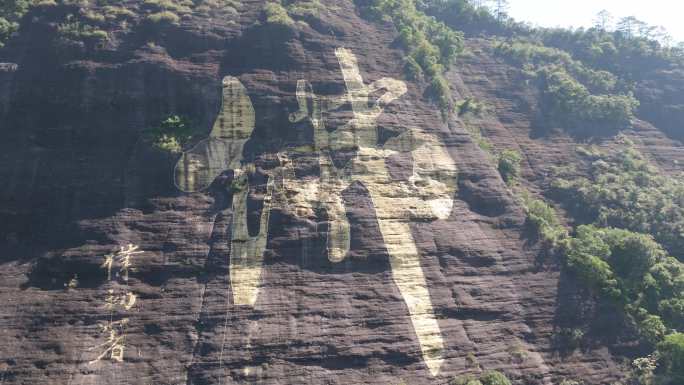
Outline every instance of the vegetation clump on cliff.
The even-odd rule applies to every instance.
[[[560,226],[554,209],[540,199],[524,199],[529,221],[535,226],[542,239],[554,247],[563,258],[566,267],[601,297],[620,305],[632,328],[637,331],[642,340],[656,350],[650,359],[654,364],[651,370],[636,376],[656,378],[664,384],[675,384],[683,375],[680,355],[684,348],[679,336],[684,327],[684,264],[667,252],[680,253],[682,192],[681,181],[660,175],[629,142],[625,141],[629,147],[607,155],[597,150],[581,149],[580,153],[589,159],[589,177],[580,177],[572,168],[559,170],[554,185],[559,198],[578,221],[586,223],[575,228],[571,235]]]
[[[542,200],[525,195],[523,201],[529,220],[538,230],[541,237],[564,250],[568,266],[578,273],[589,284],[600,288],[607,295],[623,302],[635,319],[645,337],[655,343],[664,337],[665,329],[661,325],[660,316],[672,331],[683,326],[672,316],[678,313],[680,291],[665,277],[674,275],[674,281],[679,280],[679,261],[667,255],[665,249],[676,254],[682,249],[684,188],[677,179],[661,176],[633,148],[611,156],[592,159],[587,179],[570,172],[567,179],[559,175],[554,187],[575,217],[589,218],[593,225],[577,227],[575,237],[570,237],[559,223],[554,209]],[[637,33],[639,20],[622,20],[617,31],[608,31],[599,27],[575,31],[530,28],[505,17],[497,17],[484,7],[477,7],[465,0],[421,1],[420,10],[469,35],[481,33],[504,36],[509,40],[494,44],[494,51],[512,62],[537,83],[541,92],[542,111],[548,120],[559,124],[572,131],[589,130],[591,134],[601,134],[601,130],[620,130],[628,127],[635,116],[640,103],[633,93],[635,81],[644,65],[655,67],[681,66],[682,47],[669,47],[653,34]],[[506,181],[514,180],[519,174],[515,152],[507,150],[497,157],[499,170]],[[649,288],[651,295],[649,304],[640,303],[645,294],[634,286],[643,278],[658,288]],[[623,258],[634,264],[641,258],[645,259],[640,270],[628,270],[616,263]],[[628,255],[623,255],[626,245],[636,248]],[[654,291],[666,296],[656,300],[653,295]]]
[[[172,115],[163,120],[158,126],[147,130],[147,135],[150,142],[156,148],[173,153],[180,153],[184,145],[189,142],[193,135],[193,131],[191,123],[187,118],[176,115]]]
[[[291,28],[297,23],[307,25],[306,20],[311,17],[318,17],[323,10],[327,9],[317,0],[279,0],[267,3],[264,9],[265,22],[268,24]]]
[[[460,376],[456,377],[449,381],[449,385],[512,385],[511,381],[507,378],[505,374],[497,371],[485,371],[479,378],[471,375],[465,376]]]
[[[0,47],[2,47],[14,32],[18,31],[19,25],[19,21],[32,5],[33,1],[29,0],[8,0],[0,3]]]
[[[650,234],[671,253],[683,260],[684,240],[684,184],[680,178],[674,178],[663,175],[657,170],[632,146],[628,145],[626,149],[609,154],[583,149],[581,153],[584,156],[588,172],[588,176],[578,176],[572,169],[560,170],[553,186],[564,203],[576,216],[599,225],[623,228],[642,233]]]
[[[286,9],[279,3],[275,2],[271,2],[265,6],[264,11],[266,18],[266,23],[286,26],[290,26],[294,25],[294,21],[289,15]]]
[[[237,0],[142,0],[138,2],[124,2],[109,0],[13,0],[0,3],[0,47],[1,49],[12,36],[17,36],[20,23],[26,14],[36,9],[34,16],[49,17],[56,27],[56,36],[64,42],[85,42],[100,49],[111,37],[112,32],[120,33],[130,31],[133,27],[141,25],[144,20],[153,28],[179,24],[182,19],[195,15],[236,14],[236,9],[241,3]],[[54,10],[48,13],[40,10]]]
[[[684,184],[680,179],[664,176],[632,147],[609,154],[584,149],[582,171],[560,170],[553,184],[554,195],[573,218],[575,227],[564,227],[554,207],[544,200],[522,192],[514,185],[521,177],[521,153],[503,149],[497,155],[478,129],[474,137],[483,149],[492,153],[492,161],[503,179],[519,195],[529,223],[540,238],[561,255],[564,266],[601,299],[611,301],[623,311],[628,324],[655,353],[633,361],[642,383],[657,377],[661,383],[679,384],[684,380],[684,266]],[[407,78],[427,81],[431,93],[445,117],[455,108],[460,117],[483,112],[482,106],[472,97],[454,104],[445,73],[464,49],[464,36],[487,35],[495,53],[520,69],[524,81],[535,86],[541,95],[539,107],[547,123],[557,124],[572,133],[586,133],[597,136],[628,128],[638,115],[684,117],[684,104],[657,93],[639,92],[639,83],[656,73],[677,75],[683,71],[684,48],[667,45],[666,38],[633,20],[623,20],[618,30],[608,31],[604,26],[574,31],[530,28],[464,0],[356,0],[369,15],[392,23],[398,32],[397,42],[406,50],[405,66]],[[111,31],[144,21],[153,28],[174,27],[194,13],[207,14],[216,9],[235,11],[240,2],[211,0],[202,1],[146,0],[134,5],[110,1],[97,1],[97,7],[81,7],[79,1],[15,0],[0,4],[0,47],[18,32],[20,21],[32,7],[64,7],[63,17],[52,24],[59,38],[71,41],[107,42],[113,36]],[[180,152],[193,135],[190,121],[173,114],[147,133],[150,143],[157,148],[174,153]],[[270,1],[263,10],[266,23],[291,28],[304,18],[316,15],[324,7],[317,1],[283,1]],[[503,385],[511,383],[503,374],[491,372],[477,378],[465,378],[463,384]],[[584,337],[583,330],[572,330],[567,333],[575,343]]]
[[[399,32],[399,41],[407,52],[406,65],[407,75],[411,78],[420,78],[424,76],[430,84],[430,92],[437,102],[444,117],[448,115],[454,107],[448,82],[444,76],[444,72],[453,62],[457,55],[463,51],[463,34],[448,27],[444,24],[418,10],[413,0],[374,0],[365,8],[374,18],[390,20]]]
[[[629,324],[654,351],[653,355],[634,361],[635,381],[646,384],[656,380],[664,384],[677,384],[683,375],[681,359],[684,348],[680,332],[684,326],[684,265],[670,253],[681,259],[684,229],[684,186],[678,179],[664,176],[629,144],[626,150],[607,155],[585,150],[587,174],[567,169],[559,171],[552,189],[579,225],[570,232],[560,222],[556,210],[542,199],[532,197],[521,186],[511,183],[519,178],[519,160],[515,151],[504,150],[494,159],[503,178],[519,196],[530,223],[543,241],[562,256],[565,266],[600,297],[618,304],[623,311]],[[547,123],[557,124],[572,133],[601,136],[628,128],[639,111],[642,95],[635,95],[636,83],[643,75],[637,69],[648,65],[653,68],[682,67],[682,47],[667,47],[652,37],[626,33],[624,29],[613,32],[598,28],[576,31],[534,29],[495,16],[462,0],[423,1],[423,11],[470,35],[484,32],[507,37],[506,41],[498,40],[492,45],[494,52],[520,68],[522,73],[540,90],[540,109]],[[490,149],[491,145],[479,135],[477,140]],[[464,383],[478,383],[478,379],[470,378]],[[584,333],[578,329],[580,340]]]
[[[618,130],[629,127],[635,111],[639,104],[627,86],[620,83],[617,77],[608,71],[594,70],[573,59],[569,54],[560,50],[524,41],[500,42],[495,47],[495,52],[508,58],[524,69],[526,74],[536,80],[541,92],[541,102],[542,112],[550,122],[559,124],[570,130],[584,130],[591,129],[590,133],[595,134],[599,131],[609,129]]]
[[[499,154],[498,159],[498,164],[497,168],[503,179],[509,184],[520,176],[520,164],[522,157],[520,153],[516,151],[510,150],[504,150]]]
[[[517,22],[506,15],[505,8],[482,6],[488,2],[474,2],[466,0],[424,0],[419,3],[418,10],[434,17],[456,31],[462,31],[467,36],[494,39],[495,52],[510,60],[538,85],[543,97],[540,105],[543,116],[548,122],[582,135],[601,135],[628,128],[633,117],[639,114],[662,127],[665,131],[679,138],[684,137],[681,127],[675,123],[684,119],[684,105],[681,90],[684,85],[684,44],[672,45],[672,39],[662,27],[651,26],[631,16],[619,20],[613,29],[610,25],[611,16],[606,12],[600,14],[594,27],[572,30],[560,28],[536,28]],[[653,84],[668,82],[668,90],[653,90]]]

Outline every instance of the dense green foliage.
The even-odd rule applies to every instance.
[[[190,121],[186,118],[176,115],[172,115],[163,120],[158,126],[147,130],[146,134],[153,146],[163,150],[175,153],[181,152],[184,145],[187,144],[193,135],[193,131]]]
[[[496,10],[483,5],[494,2],[461,0],[422,0],[418,2],[418,9],[456,30],[462,31],[468,36],[507,37],[507,44],[518,45],[516,49],[540,54],[534,64],[530,64],[530,56],[518,61],[520,68],[537,80],[544,96],[541,108],[543,115],[549,122],[583,135],[611,133],[626,127],[635,113],[642,119],[650,121],[677,139],[684,139],[684,131],[678,123],[684,116],[684,42],[672,47],[672,39],[662,27],[651,26],[631,16],[620,19],[615,29],[611,29],[610,16],[607,12],[600,13],[594,28],[562,29],[536,28],[517,22]],[[547,74],[556,74],[550,83],[540,78],[539,70],[550,65]],[[548,91],[547,86],[555,86],[553,81],[573,79],[575,84],[565,82]],[[601,86],[604,79],[615,83],[615,88]],[[586,87],[589,95],[583,90],[581,86]],[[579,91],[573,94],[565,91]],[[558,66],[559,58],[563,65]],[[561,68],[565,73],[558,73]]]
[[[90,48],[101,48],[105,42],[111,38],[110,33],[125,33],[140,25],[142,21],[147,21],[145,27],[162,28],[179,23],[181,19],[194,15],[213,16],[219,14],[237,14],[236,8],[241,3],[237,0],[144,0],[137,2],[124,2],[112,0],[11,0],[0,2],[0,48],[4,45],[11,36],[16,36],[20,20],[30,9],[39,9],[32,19],[41,18],[57,28],[55,36],[60,43],[76,43],[85,42]],[[55,9],[50,12],[40,12],[41,9]],[[148,32],[155,29],[147,29]]]
[[[654,343],[658,342],[665,332],[665,324],[670,328],[682,328],[681,318],[663,310],[669,309],[671,303],[684,301],[684,266],[675,259],[668,256],[661,246],[648,235],[632,232],[628,230],[588,225],[582,225],[577,228],[575,237],[570,240],[566,255],[566,263],[587,284],[599,290],[607,296],[625,305],[625,309],[635,317],[646,339]]]
[[[631,94],[610,94],[592,95],[587,88],[563,70],[546,69],[540,72],[542,83],[542,94],[544,111],[548,117],[569,128],[574,129],[589,127],[593,130],[600,130],[608,128],[621,129],[629,126],[639,103]]]
[[[542,111],[546,118],[571,130],[594,131],[604,129],[620,129],[628,126],[639,103],[630,92],[620,93],[619,89],[624,90],[628,87],[619,82],[618,78],[609,72],[601,70],[594,70],[573,59],[567,52],[522,40],[511,42],[501,42],[495,46],[495,52],[506,57],[523,68],[528,75],[536,79],[542,93],[541,104]]]
[[[680,258],[684,258],[682,251],[684,247],[684,183],[681,179],[664,176],[648,163],[640,153],[631,147],[609,154],[586,151],[583,154],[587,157],[588,177],[577,177],[571,170],[559,173],[559,178],[553,183],[564,203],[575,215],[598,225],[623,228],[642,233],[650,234],[671,253]]]
[[[518,65],[525,68],[534,70],[549,67],[554,67],[563,70],[587,86],[592,92],[605,93],[614,91],[618,83],[618,78],[610,72],[601,70],[595,70],[586,66],[580,61],[576,60],[567,52],[554,48],[549,47],[530,41],[519,39],[509,42],[499,42],[495,47],[495,52],[508,58]]]
[[[590,176],[581,178],[571,169],[561,170],[554,185],[562,200],[578,220],[593,224],[577,226],[572,237],[552,232],[542,238],[555,240],[564,258],[565,264],[584,283],[602,297],[619,304],[643,340],[657,347],[662,366],[656,377],[663,383],[675,383],[684,373],[678,357],[681,339],[678,331],[684,330],[684,264],[667,253],[681,253],[682,223],[683,184],[677,179],[663,176],[626,140],[629,146],[610,154],[584,148],[579,151],[586,159]],[[545,204],[537,204],[534,210],[528,209],[528,219],[540,224],[539,228],[553,228],[552,211],[545,209]],[[646,378],[654,374],[642,367],[637,377]],[[645,358],[638,362],[640,364],[651,362]]]
[[[431,93],[438,103],[444,117],[449,114],[452,108],[452,100],[449,85],[443,74],[446,69],[463,49],[463,34],[452,29],[419,11],[416,7],[414,0],[371,0],[371,6],[367,8],[371,15],[377,18],[383,18],[391,21],[399,32],[399,41],[407,52],[406,67],[407,76],[411,78],[418,78],[424,75],[430,84]]]
[[[452,28],[463,31],[469,36],[483,34],[487,35],[513,37],[532,42],[541,47],[554,47],[571,56],[588,67],[606,70],[620,77],[633,80],[641,78],[644,74],[646,69],[663,68],[673,65],[681,66],[684,53],[684,45],[670,46],[671,37],[660,28],[651,26],[633,17],[626,17],[619,21],[616,30],[611,30],[607,24],[598,22],[595,27],[574,29],[556,28],[534,28],[506,17],[497,17],[495,11],[484,6],[478,6],[467,0],[421,0],[419,4],[419,9],[443,22]],[[610,15],[603,15],[603,18],[610,18]]]
[[[419,9],[443,22],[450,27],[470,35],[507,36],[506,48],[499,46],[497,52],[513,59],[520,68],[537,80],[543,95],[541,109],[545,117],[552,123],[582,134],[607,133],[627,127],[637,108],[644,119],[650,120],[679,138],[684,137],[679,126],[672,122],[684,118],[684,92],[679,92],[684,86],[684,43],[674,47],[670,46],[671,38],[660,28],[650,26],[633,17],[621,19],[615,32],[610,30],[607,21],[609,15],[603,15],[603,21],[593,28],[576,30],[535,28],[518,23],[483,6],[477,7],[469,0],[424,0],[419,3]],[[653,92],[654,84],[669,80],[674,87],[666,92]],[[632,94],[638,87],[637,98]]]
[[[631,94],[610,94],[594,95],[590,93],[588,89],[574,78],[565,70],[546,68],[539,72],[542,88],[542,105],[543,111],[548,118],[570,129],[585,131],[590,128],[592,134],[598,131],[607,129],[619,129],[628,127],[639,103]]]
[[[611,32],[601,28],[581,29],[573,31],[560,29],[542,30],[537,32],[537,39],[547,45],[570,51],[576,59],[593,68],[607,70],[614,74],[625,84],[633,86],[641,104],[638,112],[641,118],[655,124],[669,134],[679,139],[684,138],[684,133],[679,123],[684,117],[684,44],[669,46],[670,39],[666,34],[635,19],[621,22],[618,30]]]
[[[562,254],[566,266],[599,295],[618,304],[644,341],[659,349],[659,354],[639,360],[642,378],[651,378],[659,356],[662,365],[657,377],[660,382],[676,381],[682,375],[681,352],[682,341],[676,331],[684,328],[684,267],[678,260],[668,255],[668,251],[677,255],[684,249],[683,194],[682,184],[675,179],[661,176],[636,151],[630,150],[607,156],[591,155],[586,165],[591,170],[588,177],[577,177],[577,172],[563,173],[553,186],[577,221],[591,224],[578,226],[571,236],[561,224],[553,207],[540,199],[532,198],[519,186],[511,186],[521,198],[528,220],[541,238]],[[463,0],[425,0],[417,2],[417,10],[433,16],[452,28],[473,36],[480,33],[509,36],[508,41],[495,44],[495,52],[511,61],[538,86],[541,95],[540,110],[548,123],[556,124],[573,133],[594,135],[609,133],[629,127],[641,104],[633,94],[644,69],[681,66],[682,50],[665,47],[654,38],[596,28],[579,31],[532,29]],[[509,183],[520,177],[520,155],[512,151],[502,151],[495,159],[502,177]],[[407,74],[414,79],[431,73],[413,53],[407,60]],[[476,104],[464,99],[455,105],[460,117],[475,112]],[[451,384],[472,385],[484,384],[488,379],[465,376],[454,379]],[[472,135],[485,150],[492,148],[478,131]],[[418,47],[417,41],[402,37],[405,47]],[[387,9],[379,9],[384,15],[396,16]]]
[[[684,328],[682,308],[684,304],[684,265],[674,258],[668,256],[659,244],[649,235],[632,232],[628,230],[590,225],[582,225],[577,228],[575,236],[565,239],[561,244],[566,266],[578,276],[581,281],[605,298],[619,304],[643,340],[657,347],[656,355],[664,365],[657,377],[664,385],[684,376],[681,357],[684,347],[677,331]],[[654,368],[638,375],[643,378],[652,377]]]
[[[619,306],[630,324],[644,342],[657,349],[653,355],[635,360],[633,378],[640,384],[679,384],[684,376],[684,339],[680,333],[684,328],[684,264],[670,255],[659,242],[668,242],[670,253],[681,253],[680,238],[684,236],[680,230],[682,199],[682,182],[675,178],[664,177],[636,151],[628,140],[621,139],[628,147],[606,155],[595,149],[580,148],[578,152],[586,158],[586,166],[590,171],[588,177],[582,177],[572,168],[559,169],[556,173],[563,176],[554,182],[555,189],[560,192],[560,197],[578,222],[592,223],[576,227],[571,236],[562,225],[554,208],[541,199],[533,198],[518,186],[515,190],[526,212],[528,223],[534,226],[540,238],[561,256],[565,266],[600,297]],[[568,329],[564,335],[560,335],[567,345],[577,347],[584,334],[581,329]]]
[[[497,14],[497,11],[484,6],[485,2],[480,2],[481,7],[467,0],[423,0],[418,2],[419,9],[443,22],[450,27],[462,31],[470,36],[481,34],[498,35],[509,35],[526,31],[527,27],[509,18],[505,13]]]
[[[536,31],[536,35],[543,44],[561,49],[572,53],[575,58],[592,67],[609,71],[628,80],[638,80],[651,69],[668,67],[672,65],[681,65],[683,52],[681,47],[668,47],[658,40],[657,36],[646,34],[640,36],[623,30],[607,31],[599,28],[573,30],[561,29],[543,29]]]

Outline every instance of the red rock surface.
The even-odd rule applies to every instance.
[[[425,84],[408,83],[408,93],[387,107],[378,120],[379,129],[394,133],[415,126],[442,139],[458,168],[458,190],[451,215],[445,220],[416,222],[411,225],[446,348],[440,376],[430,376],[402,296],[394,284],[388,256],[367,189],[357,182],[344,192],[351,227],[351,254],[343,263],[331,264],[326,256],[324,222],[299,219],[275,208],[271,217],[260,292],[255,308],[233,305],[229,277],[231,195],[217,183],[206,192],[182,193],[172,184],[176,157],[150,147],[142,132],[172,113],[193,117],[202,137],[207,136],[220,105],[220,83],[223,76],[237,76],[247,89],[256,111],[256,127],[245,153],[252,159],[264,159],[288,144],[305,145],[311,141],[311,126],[289,123],[288,114],[296,109],[296,80],[305,79],[323,93],[336,94],[345,90],[334,49],[345,46],[356,54],[364,79],[402,78],[402,52],[394,43],[396,33],[392,26],[362,19],[351,1],[327,2],[329,10],[288,30],[261,22],[262,1],[242,1],[238,16],[190,17],[153,34],[141,25],[128,33],[115,34],[108,46],[98,50],[82,47],[61,48],[50,37],[50,14],[24,26],[19,42],[9,47],[0,60],[19,64],[16,72],[0,72],[0,262],[0,384],[400,384],[446,384],[453,376],[493,369],[505,372],[517,384],[556,384],[565,378],[581,378],[588,384],[607,384],[624,376],[616,355],[631,347],[622,342],[600,338],[615,319],[609,309],[595,303],[577,313],[583,292],[531,241],[522,210],[496,170],[493,160],[470,138],[465,122],[455,117],[444,123],[436,107],[424,97]],[[575,139],[560,134],[541,137],[534,135],[535,93],[516,82],[516,70],[491,56],[481,40],[467,42],[474,55],[459,61],[448,74],[456,99],[472,95],[490,104],[492,113],[471,122],[499,149],[515,149],[522,152],[524,185],[539,193],[548,188],[550,167],[575,162]],[[131,242],[145,252],[135,258],[126,289],[138,296],[135,308],[121,314],[129,318],[124,362],[101,361],[91,364],[104,337],[97,325],[110,319],[111,311],[102,305],[109,288],[122,289],[123,284],[110,282],[101,266],[104,256]],[[643,121],[629,135],[666,170],[678,169],[672,159],[684,159],[680,146]],[[556,339],[558,331],[594,319],[594,343],[574,350]],[[410,162],[398,157],[393,172],[402,176]],[[299,163],[297,175],[316,173],[315,167]],[[251,215],[260,213],[259,200],[252,200]],[[65,286],[77,274],[79,285],[69,290]],[[475,355],[478,364],[468,364],[467,355]],[[342,113],[334,118],[341,122],[350,117]]]

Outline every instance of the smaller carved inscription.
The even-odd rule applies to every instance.
[[[14,63],[1,62],[0,65],[0,72],[14,72],[18,70],[18,64]]]
[[[106,255],[101,267],[107,271],[108,280],[113,287],[108,290],[103,304],[110,313],[109,321],[100,325],[101,333],[105,335],[107,341],[88,350],[99,350],[100,354],[93,360],[88,363],[92,364],[105,359],[117,362],[123,362],[125,349],[126,329],[129,323],[129,318],[120,313],[132,310],[137,301],[137,296],[128,289],[129,272],[133,271],[132,257],[143,253],[137,245],[130,244],[120,247],[118,252]]]

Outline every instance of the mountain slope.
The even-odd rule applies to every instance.
[[[551,190],[552,167],[580,163],[576,138],[561,132],[538,136],[538,90],[521,85],[522,71],[491,52],[491,41],[468,37],[464,44],[471,53],[459,59],[445,72],[453,101],[475,98],[487,106],[485,114],[443,115],[434,100],[429,79],[407,80],[398,31],[391,22],[372,20],[352,1],[296,2],[279,7],[265,1],[185,2],[126,1],[116,5],[45,3],[29,9],[18,32],[0,53],[0,61],[17,64],[0,71],[0,174],[5,182],[0,189],[0,242],[2,317],[0,321],[0,383],[101,384],[445,384],[457,377],[497,369],[517,384],[557,384],[567,378],[600,385],[625,379],[629,365],[622,362],[648,352],[631,330],[611,330],[625,318],[614,303],[598,299],[537,240],[516,191],[498,173],[496,155],[506,149],[522,153],[520,185],[537,197]],[[626,134],[664,173],[680,172],[681,146],[648,122],[638,121]],[[154,134],[161,123],[177,114],[192,128],[190,138],[178,144],[186,153],[175,153]],[[563,334],[578,328],[588,331],[579,344]],[[607,150],[620,145],[611,137],[597,142]],[[492,145],[491,154],[481,148],[483,139]]]

